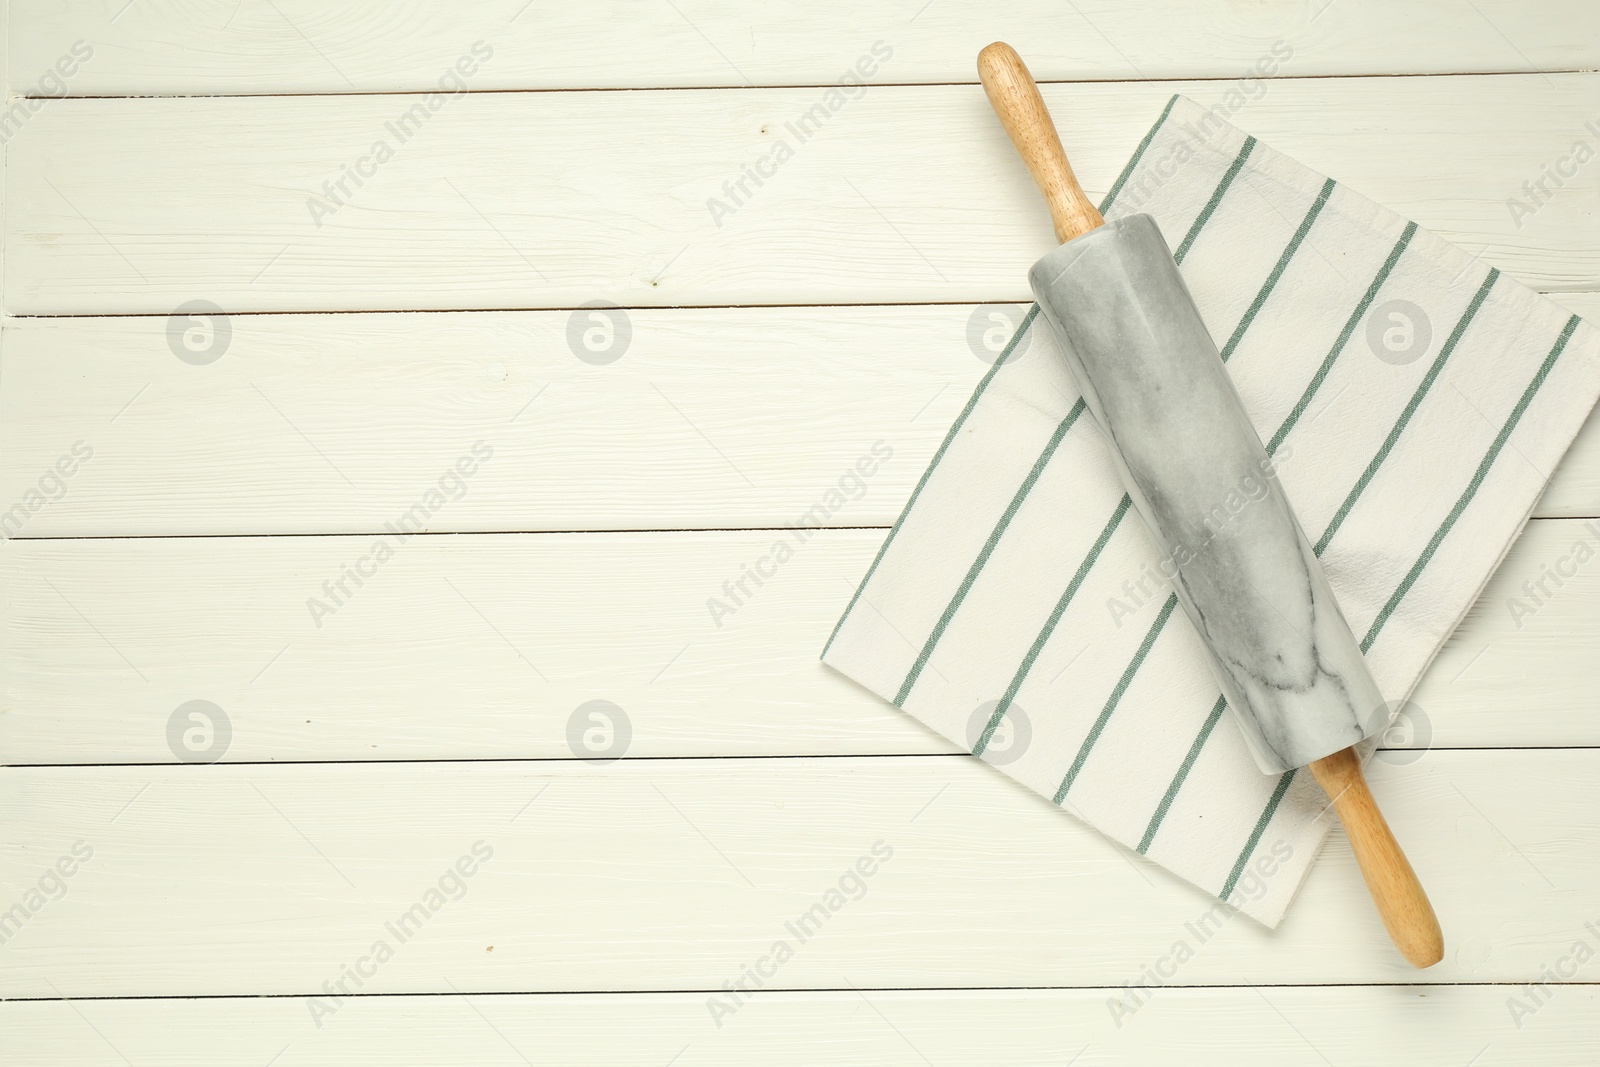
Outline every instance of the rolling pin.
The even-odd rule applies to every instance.
[[[1385,928],[1403,956],[1419,969],[1442,959],[1442,936],[1432,906],[1372,797],[1353,746],[1388,726],[1387,708],[1344,616],[1153,217],[1139,212],[1106,222],[1078,185],[1036,85],[1017,52],[1000,42],[982,50],[977,65],[988,100],[1047,201],[1059,246],[1030,269],[1030,286],[1076,380],[1091,417],[1104,436],[1134,507],[1163,552],[1170,553],[1176,597],[1200,636],[1223,694],[1262,772],[1275,774],[1306,765],[1333,802]],[[1251,497],[1235,514],[1223,501]]]

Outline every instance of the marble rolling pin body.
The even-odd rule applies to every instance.
[[[998,42],[984,49],[977,62],[985,93],[1047,202],[1060,246],[1031,268],[1030,284],[1072,371],[1094,423],[1102,430],[1130,497],[1162,553],[1162,570],[1207,650],[1216,678],[1260,767],[1271,774],[1306,765],[1333,801],[1384,926],[1407,961],[1424,968],[1442,959],[1442,936],[1432,906],[1371,796],[1354,745],[1385,727],[1388,712],[1358,646],[1154,219],[1141,213],[1106,222],[1079,188],[1037,87],[1014,49]]]
[[[1103,225],[1062,245],[1031,268],[1030,285],[1063,350],[1092,416],[1105,435],[1130,496],[1162,553],[1161,572],[1172,580],[1179,602],[1202,638],[1224,693],[1263,771],[1279,774],[1355,744],[1387,725],[1387,709],[1310,544],[1305,536],[1153,218],[1137,213]]]

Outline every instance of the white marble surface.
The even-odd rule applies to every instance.
[[[1385,726],[1389,713],[1256,431],[1247,416],[1156,222],[1144,213],[1115,220],[1058,248],[1036,264],[1029,275],[1036,297],[1060,342],[1097,426],[1106,434],[1135,507],[1164,553],[1159,567],[1204,641],[1220,685],[1264,772],[1281,773],[1359,742]]]

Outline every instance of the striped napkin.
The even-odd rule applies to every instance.
[[[1258,142],[1192,101],[1174,96],[1101,205],[1107,218],[1146,211],[1158,221],[1386,698],[1399,708],[1507,550],[1600,392],[1600,331],[1409,221]],[[1196,634],[1177,606],[1158,551],[1130,506],[1108,454],[1036,305],[953,424],[827,643],[824,661],[1096,828],[1271,927],[1279,922],[1334,820],[1309,772],[1262,775],[1226,709]]]

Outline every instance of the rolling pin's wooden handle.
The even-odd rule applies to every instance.
[[[1334,804],[1376,907],[1391,938],[1404,957],[1417,968],[1426,968],[1440,961],[1443,954],[1442,933],[1429,899],[1377,806],[1364,777],[1359,758],[1353,749],[1346,749],[1309,764],[1312,773]]]
[[[1008,45],[997,41],[984,48],[978,56],[978,73],[989,101],[1047,202],[1058,241],[1065,242],[1103,224],[1103,217],[1082,191],[1063,150],[1056,129],[1031,74],[1016,51]]]

